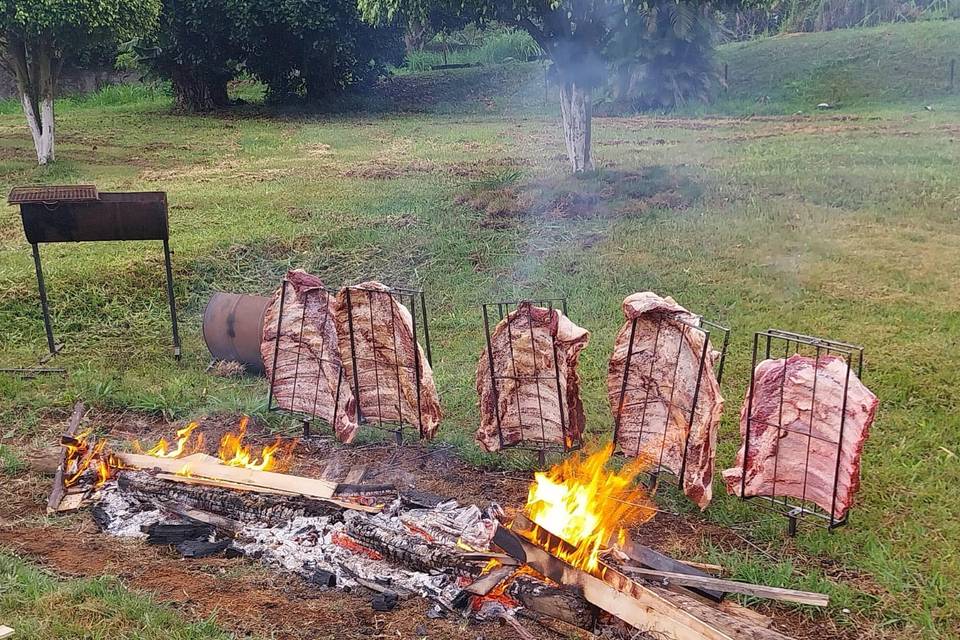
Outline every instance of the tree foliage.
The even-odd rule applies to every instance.
[[[715,60],[714,41],[717,25],[716,11],[711,4],[686,0],[657,0],[648,6],[637,7],[630,12],[622,28],[615,31],[604,52],[610,66],[610,89],[614,103],[618,108],[632,110],[667,109],[693,102],[708,102],[722,83]]]
[[[160,0],[0,0],[0,47],[3,62],[16,80],[18,90],[37,153],[38,163],[45,164],[54,159],[54,98],[59,74],[65,60],[98,44],[138,35],[154,27],[159,10]]]
[[[322,98],[352,85],[365,84],[383,72],[385,63],[399,60],[402,55],[402,29],[390,23],[374,26],[362,21],[355,0],[234,0],[237,4],[237,30],[247,69],[267,84],[270,98],[279,101]]]
[[[162,0],[163,4],[158,27],[149,37],[130,42],[128,46],[140,64],[158,76],[171,81],[176,104],[179,109],[187,111],[204,111],[224,107],[228,103],[227,84],[236,75],[241,54],[232,13],[231,0]]]

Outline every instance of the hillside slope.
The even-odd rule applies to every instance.
[[[956,58],[960,65],[960,20],[893,25],[813,33],[789,34],[721,46],[719,62],[728,64],[728,93],[714,106],[722,109],[753,104],[763,111],[809,109],[822,102],[843,107],[913,103],[948,99],[955,100],[960,96],[960,68],[956,70],[957,76],[952,94],[950,90],[950,62]]]

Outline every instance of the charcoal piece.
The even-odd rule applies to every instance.
[[[244,551],[241,549],[230,544],[225,550],[224,554],[225,558],[230,559],[234,559],[244,557],[245,555]]]
[[[91,514],[100,531],[104,531],[109,525],[112,519],[110,516],[101,506],[97,505],[91,509]]]
[[[385,591],[385,592],[377,594],[372,598],[371,603],[372,608],[377,611],[390,611],[397,605],[398,599],[398,594],[391,591]]]
[[[449,501],[449,498],[432,493],[415,489],[403,490],[400,495],[401,500],[404,506],[432,509],[445,502]]]
[[[337,582],[337,578],[335,574],[329,571],[321,569],[315,569],[308,575],[306,577],[307,582],[324,587],[335,587]]]
[[[208,539],[213,532],[213,528],[209,525],[187,524],[163,524],[157,523],[145,527],[144,531],[147,535],[147,543],[155,545],[173,545],[190,540]]]
[[[215,542],[211,542],[204,540],[187,540],[176,545],[176,550],[185,558],[197,559],[215,555],[222,552],[231,544],[231,540],[227,539]]]

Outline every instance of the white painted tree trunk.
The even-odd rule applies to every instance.
[[[592,164],[590,155],[591,141],[592,95],[591,89],[587,88],[572,81],[566,81],[560,86],[561,110],[564,138],[568,156],[575,174],[592,170]]]
[[[51,45],[42,43],[30,49],[24,41],[12,39],[3,52],[5,61],[14,72],[21,103],[33,141],[39,165],[45,165],[55,160],[55,132],[54,99],[56,87],[56,80],[60,67],[60,60],[55,57]]]
[[[41,118],[41,137],[37,148],[38,164],[45,165],[55,160],[55,129],[54,106],[54,99],[52,95],[42,97],[40,110]]]

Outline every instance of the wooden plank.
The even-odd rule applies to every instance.
[[[367,464],[363,464],[351,468],[346,475],[343,481],[343,484],[359,484],[362,482],[363,478],[367,471]]]
[[[608,567],[602,567],[603,580],[565,563],[538,546],[521,538],[528,564],[543,575],[560,584],[580,588],[586,600],[640,630],[657,633],[676,640],[732,640],[736,637],[701,620],[690,613],[672,604],[656,593]]]
[[[651,587],[652,591],[675,606],[679,607],[718,629],[722,629],[733,637],[745,640],[789,640],[789,638],[773,629],[754,623],[754,616],[745,616],[733,614],[697,600],[693,595],[679,591],[674,591],[658,587]]]
[[[294,492],[272,489],[251,485],[202,477],[188,476],[162,472],[156,474],[156,478],[187,484],[225,488],[237,491],[247,491],[292,496],[302,495],[309,498],[329,503],[343,509],[350,509],[370,513],[379,513],[383,507],[365,505],[334,498],[318,498]]]
[[[747,620],[728,615],[708,604],[702,603],[691,594],[675,593],[663,588],[641,585],[613,567],[601,562],[595,574],[587,573],[568,564],[520,535],[513,534],[522,547],[528,564],[543,575],[560,584],[581,588],[584,596],[588,601],[637,628],[680,640],[785,640],[786,637],[774,631],[758,627]],[[521,514],[515,517],[514,526],[523,530],[532,526],[529,520]],[[562,540],[544,531],[542,535],[549,537],[549,544],[566,545]]]
[[[64,513],[78,510],[83,505],[86,495],[84,492],[79,493],[69,493],[62,498],[56,509],[56,513]]]
[[[654,570],[710,578],[707,573],[676,560],[651,548],[628,539],[621,547],[622,551],[633,561],[643,566]],[[702,585],[688,585],[684,583],[676,582],[676,584],[692,587],[700,595],[716,602],[723,600],[724,592],[719,589],[703,587]]]
[[[723,574],[724,570],[723,566],[716,564],[684,560],[678,560],[678,562],[711,575],[718,577]]]
[[[479,596],[485,596],[498,585],[513,574],[516,570],[516,566],[500,566],[481,576],[470,585],[464,589],[469,593]]]
[[[15,632],[13,628],[6,626],[0,625],[0,640],[4,640],[13,636]]]
[[[59,462],[55,475],[52,489],[48,501],[46,511],[49,516],[56,513],[65,493],[66,489],[64,485],[64,480],[66,472],[65,466],[67,462],[67,447],[61,446]],[[75,406],[67,427],[63,434],[63,437],[72,439],[76,434],[85,410],[85,407],[82,401],[78,401]]]
[[[273,490],[322,499],[328,499],[334,496],[337,486],[336,482],[301,477],[266,471],[259,471],[224,465],[216,459],[204,454],[196,454],[180,459],[157,458],[140,454],[121,453],[117,455],[121,462],[128,467],[147,470],[156,469],[175,474],[189,464],[188,471],[193,478],[205,478],[224,481],[253,490],[262,489]]]
[[[670,584],[707,589],[713,589],[724,592],[737,593],[775,600],[817,606],[827,606],[829,602],[829,596],[823,594],[740,582],[705,576],[701,576],[633,567],[621,567],[622,571],[627,574],[664,582],[664,587]]]

